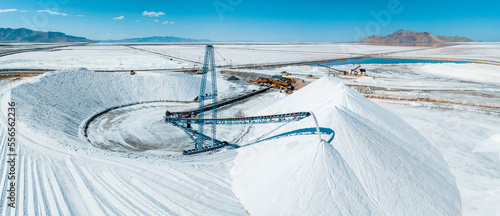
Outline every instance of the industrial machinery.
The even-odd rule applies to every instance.
[[[350,72],[349,72],[342,70],[336,69],[332,67],[318,64],[318,66],[322,67],[327,68],[329,72],[329,76],[336,76],[342,75],[347,76],[368,76],[366,73],[366,69],[360,68],[362,66],[360,65],[350,70]],[[334,71],[335,72],[337,72],[337,75],[335,75]]]
[[[312,115],[308,112],[302,112],[262,116],[258,116],[238,118],[217,118],[217,108],[230,104],[237,101],[243,100],[252,96],[269,90],[271,88],[267,88],[229,100],[218,102],[218,97],[215,66],[214,55],[214,47],[211,45],[206,45],[205,55],[200,93],[198,97],[199,105],[200,109],[182,112],[174,112],[166,111],[164,120],[183,130],[195,143],[195,148],[183,151],[184,155],[194,154],[204,152],[222,147],[230,143],[216,139],[216,125],[221,124],[225,125],[248,124],[285,123],[283,122],[299,121]],[[278,83],[285,87],[291,86],[292,78],[281,81],[268,78],[269,82]],[[205,124],[212,125],[212,136],[205,135],[203,129]],[[206,93],[206,86],[208,73],[210,73],[212,87],[211,92]],[[212,119],[204,119],[204,112],[212,110]],[[192,129],[192,124],[198,124],[198,130]],[[212,100],[212,103],[205,105],[205,100]]]
[[[360,69],[361,65],[359,65],[353,69],[351,69],[350,74],[356,76],[367,76],[366,74],[366,70],[362,68],[361,67]]]
[[[292,74],[286,71],[282,71],[281,74],[283,75],[287,75],[288,76],[292,75]]]
[[[273,78],[262,78],[262,77],[258,79],[253,81],[256,84],[269,86],[275,89],[285,90],[285,93],[291,94],[294,89],[293,84],[296,81],[292,78],[288,77],[284,77],[280,75],[275,75],[271,77]]]

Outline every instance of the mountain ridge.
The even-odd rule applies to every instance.
[[[77,42],[140,42],[206,42],[211,42],[207,39],[194,39],[177,37],[169,36],[155,36],[139,38],[132,38],[117,40],[91,40],[84,37],[73,36],[60,32],[54,32],[50,31],[46,32],[41,31],[37,31],[25,28],[19,28],[15,29],[11,28],[0,28],[0,42],[13,42],[36,43],[54,43]]]
[[[480,41],[475,41],[465,37],[451,36],[452,37],[442,36],[437,36],[429,32],[418,32],[410,30],[399,30],[387,36],[380,36],[374,35],[363,38],[357,42],[368,43],[408,43],[415,42],[419,43],[450,42],[478,42]]]
[[[84,37],[79,37],[70,35],[60,32],[56,32],[48,31],[50,32],[36,31],[25,28],[11,29],[13,28],[0,28],[0,42],[30,42],[51,43],[74,42],[94,42]]]

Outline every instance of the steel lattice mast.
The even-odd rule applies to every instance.
[[[198,130],[198,136],[196,144],[197,149],[203,147],[203,143],[206,138],[203,134],[204,126],[204,112],[205,100],[209,100],[212,99],[212,118],[215,119],[217,118],[217,102],[218,98],[217,85],[215,63],[214,48],[211,44],[206,46],[204,61],[202,77],[200,89],[199,100],[199,111],[198,115],[200,122]],[[205,93],[206,89],[207,75],[210,71],[211,75],[211,80],[212,86],[210,94]],[[216,131],[216,124],[212,124],[212,145],[215,145]]]

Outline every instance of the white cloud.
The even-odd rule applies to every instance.
[[[51,15],[58,15],[67,16],[67,15],[66,13],[62,13],[51,10],[38,10],[35,12],[47,13]]]
[[[169,22],[169,24],[174,24],[176,22]]]
[[[158,23],[159,22],[156,18],[154,21]]]
[[[165,15],[165,13],[161,12],[152,12],[144,11],[142,14],[142,15],[152,17],[158,17],[162,15]]]
[[[162,22],[162,24],[174,24],[174,22],[164,21],[166,22]]]
[[[22,10],[18,11],[23,13],[25,12],[28,12],[28,10]]]
[[[126,18],[122,15],[123,16],[116,17],[112,19],[116,20],[121,20]]]
[[[84,17],[84,15],[75,15],[78,17]]]
[[[17,9],[0,9],[0,13],[10,12],[14,12],[19,10]]]

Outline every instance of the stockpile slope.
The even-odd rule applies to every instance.
[[[15,209],[7,208],[7,175],[8,169],[0,168],[0,188],[4,188],[0,194],[0,211],[2,215],[12,213],[18,215],[244,215],[245,211],[231,191],[227,164],[232,158],[230,153],[223,157],[175,158],[171,159],[152,157],[134,157],[115,154],[95,148],[78,137],[78,128],[82,121],[91,115],[109,107],[144,101],[159,100],[168,100],[191,101],[198,93],[200,79],[186,74],[172,73],[138,73],[134,76],[124,73],[96,73],[81,69],[55,72],[29,80],[8,90],[0,89],[1,109],[7,114],[7,101],[14,101],[16,110],[17,174],[17,201]],[[7,119],[4,115],[0,120],[0,160],[7,161]],[[222,94],[228,86],[226,82],[219,82]],[[158,121],[163,119],[160,113]]]
[[[268,107],[259,114],[281,113],[303,111],[311,111],[315,113],[320,126],[325,129],[332,129],[335,133],[333,140],[323,136],[321,143],[316,135],[295,136],[253,144],[239,149],[231,175],[233,179],[233,191],[251,215],[276,215],[284,212],[299,215],[323,215],[327,214],[350,215],[459,215],[461,210],[461,202],[454,178],[450,172],[441,154],[417,131],[400,119],[344,85],[334,78],[325,77]],[[302,129],[315,127],[314,121],[309,119],[282,127],[277,125],[254,128],[246,138],[250,141],[264,134],[279,134]]]
[[[199,94],[200,78],[181,73],[163,73],[141,72],[133,76],[126,73],[97,73],[83,69],[77,70],[69,69],[47,74],[33,82],[29,82],[12,89],[10,98],[18,104],[19,121],[37,133],[42,133],[61,142],[73,143],[74,139],[78,137],[79,125],[87,118],[96,113],[112,107],[141,102],[166,100],[171,101],[191,101]],[[228,89],[228,83],[219,81],[221,93]],[[207,89],[211,88],[209,83]]]

